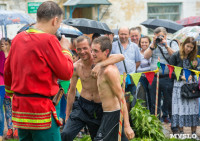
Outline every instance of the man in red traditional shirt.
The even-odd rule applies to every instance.
[[[5,88],[8,95],[14,93],[12,107],[12,116],[13,123],[15,128],[18,128],[19,138],[21,140],[26,140],[30,141],[34,140],[43,141],[60,141],[61,139],[59,129],[60,124],[56,114],[55,106],[52,104],[51,97],[55,95],[59,91],[59,87],[57,83],[57,79],[68,80],[72,77],[73,71],[73,64],[72,57],[70,53],[67,48],[70,45],[67,39],[63,37],[59,43],[58,39],[56,38],[55,34],[60,25],[62,18],[63,13],[60,7],[56,3],[51,1],[47,1],[40,5],[37,11],[37,23],[32,27],[26,31],[20,33],[13,39],[10,52],[6,61],[4,70]]]

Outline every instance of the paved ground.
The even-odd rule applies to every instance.
[[[172,134],[171,129],[171,125],[169,124],[164,123],[162,124],[164,129],[163,130],[164,133],[167,138],[170,138],[170,134]],[[187,134],[191,134],[191,128],[188,127],[184,127],[184,133]],[[200,137],[200,126],[198,126],[197,129],[197,136]],[[4,139],[7,132],[6,121],[5,123],[4,137]]]
[[[169,124],[163,123],[163,125],[164,131],[163,131],[166,137],[170,138],[170,134],[172,134],[171,129],[171,125]],[[189,127],[184,127],[183,131],[184,129],[184,134],[191,134],[191,128]],[[200,126],[198,126],[197,129],[197,136],[200,137]]]

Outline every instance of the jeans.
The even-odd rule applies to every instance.
[[[198,99],[199,101],[199,118],[200,116],[200,98]]]
[[[0,136],[3,136],[4,126],[4,117],[3,106],[3,102],[5,94],[5,86],[0,86]]]
[[[12,109],[11,102],[11,98],[4,98],[4,102],[5,116],[7,124],[8,129],[12,129],[13,128],[12,119]]]

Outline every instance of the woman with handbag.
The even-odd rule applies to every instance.
[[[175,79],[174,82],[172,97],[172,122],[171,126],[174,127],[179,127],[180,133],[180,134],[184,134],[183,129],[184,125],[186,127],[191,127],[191,131],[197,138],[196,133],[196,129],[199,124],[199,117],[198,115],[199,113],[198,98],[196,98],[188,99],[181,96],[181,87],[186,83],[195,83],[191,81],[194,80],[192,76],[193,75],[190,75],[187,82],[186,81],[184,70],[180,75],[179,80]],[[197,47],[196,42],[195,42],[193,37],[187,37],[183,43],[182,44],[179,51],[176,52],[171,56],[170,61],[170,65],[172,65],[180,67],[187,69],[196,69],[197,65],[196,57],[197,53]]]

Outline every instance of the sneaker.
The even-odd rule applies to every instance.
[[[13,136],[15,140],[16,139],[19,139],[18,134],[18,130],[16,129],[15,128]]]
[[[12,129],[8,129],[7,133],[5,138],[8,139],[14,138],[13,137],[13,130]]]

